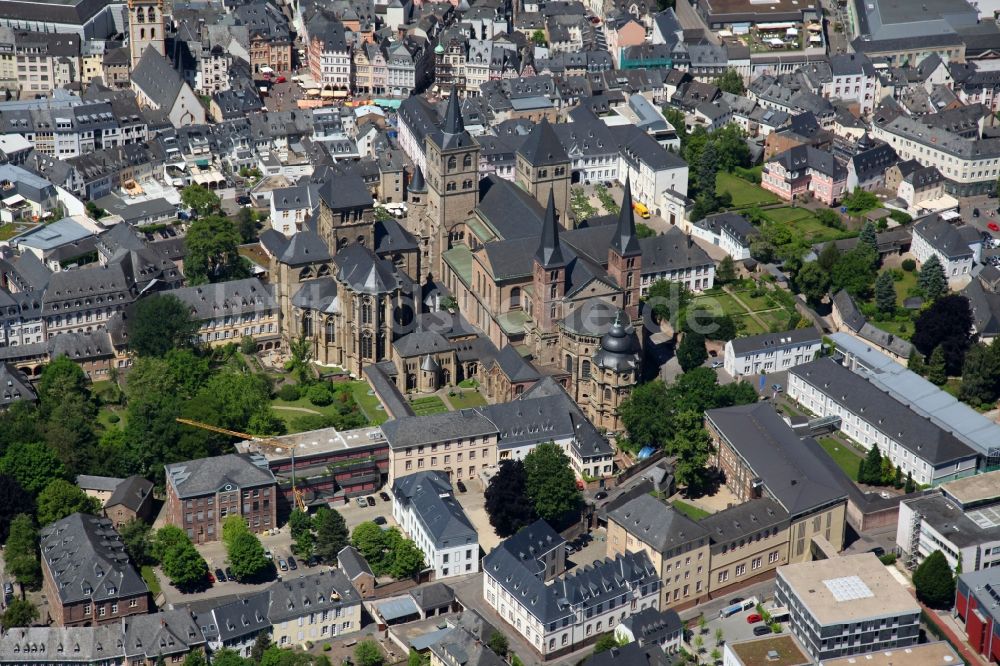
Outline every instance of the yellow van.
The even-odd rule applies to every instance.
[[[640,202],[633,202],[633,208],[634,212],[638,214],[642,219],[648,219],[651,217],[650,212],[646,206]]]

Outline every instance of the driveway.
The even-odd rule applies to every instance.
[[[489,521],[488,515],[485,509],[484,485],[478,477],[464,482],[467,488],[466,492],[459,492],[457,488],[454,489],[454,495],[462,507],[479,536],[479,542],[483,552],[488,553],[497,546],[500,541]]]

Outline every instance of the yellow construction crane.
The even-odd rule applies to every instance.
[[[307,512],[303,492],[296,487],[294,461],[294,447],[284,447],[278,442],[270,438],[261,438],[257,436],[232,430],[186,418],[175,418],[177,422],[188,426],[206,430],[249,441],[261,452],[267,451],[276,453],[286,448],[290,451],[292,462],[292,490],[296,505],[303,512]]]

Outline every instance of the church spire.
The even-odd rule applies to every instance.
[[[612,250],[620,256],[629,256],[640,254],[641,250],[638,240],[635,226],[630,177],[626,177],[623,199],[615,232],[611,244]]]
[[[442,130],[446,134],[457,135],[463,133],[465,129],[461,113],[457,86],[453,84],[449,99]]]
[[[555,214],[554,192],[550,189],[543,225],[540,244],[535,254],[535,260],[544,268],[555,268],[563,266],[565,262],[561,250],[558,231],[558,225]]]

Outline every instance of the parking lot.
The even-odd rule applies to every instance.
[[[705,633],[701,634],[706,651],[711,651],[716,645],[717,641],[716,637],[717,631],[721,630],[721,637],[723,642],[732,642],[744,640],[754,637],[754,628],[766,626],[761,622],[748,622],[748,618],[758,612],[753,608],[740,612],[724,618],[720,618],[718,609],[713,608],[710,615],[706,610],[706,618],[707,622]],[[722,607],[737,599],[750,599],[752,595],[739,592],[734,592],[732,596],[721,599]],[[763,601],[765,608],[771,608],[773,600],[769,598]],[[692,635],[699,635],[699,630],[696,625]],[[761,601],[761,597],[757,596],[758,601]]]

